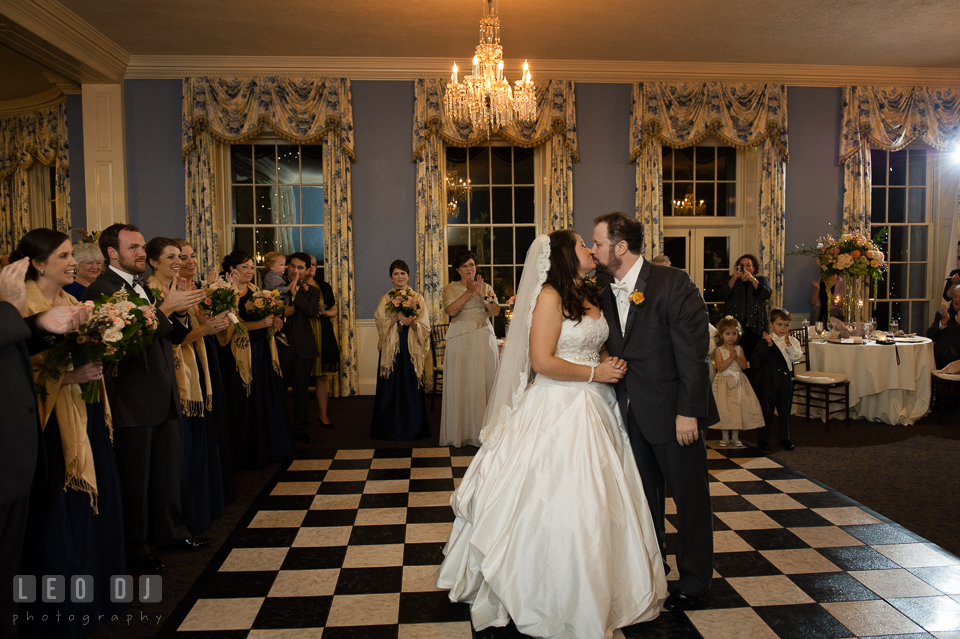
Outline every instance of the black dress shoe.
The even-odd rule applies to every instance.
[[[302,443],[309,444],[314,442],[314,438],[309,434],[305,433],[297,436],[297,440]]]
[[[664,609],[675,612],[690,610],[696,607],[703,595],[697,596],[692,596],[677,590],[667,598],[663,605]]]
[[[152,555],[149,555],[141,559],[128,561],[128,568],[131,573],[142,574],[155,574],[164,570],[165,566],[159,559]]]
[[[334,423],[330,422],[329,423],[325,423],[321,420],[318,417],[318,423],[321,428],[326,429],[331,429],[335,428],[335,427]]]
[[[795,445],[789,440],[781,440],[781,445],[782,449],[788,451],[792,451],[795,449]]]
[[[769,442],[764,440],[759,440],[757,446],[759,450],[764,451],[768,451],[769,449]]]
[[[186,550],[199,550],[207,547],[211,545],[211,539],[192,536],[164,547],[168,548]]]

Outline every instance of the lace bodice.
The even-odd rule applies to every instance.
[[[742,374],[743,372],[735,358],[726,369],[718,374],[721,375],[729,375],[734,376],[738,374]],[[718,347],[717,352],[721,352],[721,356],[724,361],[730,359],[729,354],[723,349]],[[742,352],[741,346],[736,346],[736,355],[739,356]]]
[[[609,328],[601,313],[600,319],[593,319],[588,316],[584,316],[581,321],[567,319],[563,320],[555,354],[556,356],[569,361],[586,363],[587,362],[599,362],[599,351],[608,338]]]

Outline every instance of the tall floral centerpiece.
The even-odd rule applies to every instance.
[[[840,301],[847,322],[861,321],[872,316],[870,308],[870,300],[856,299],[857,282],[863,284],[868,277],[872,282],[873,299],[876,299],[878,281],[882,278],[888,267],[884,254],[878,246],[885,242],[886,233],[885,229],[871,239],[864,230],[843,232],[835,227],[836,232],[835,236],[821,236],[813,247],[798,247],[790,255],[807,255],[815,258],[820,270],[821,280],[836,275],[844,279],[846,298]]]

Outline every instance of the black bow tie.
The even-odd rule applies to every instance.
[[[132,284],[132,287],[136,288],[139,285],[146,290],[147,282],[147,278],[140,276],[134,276]]]

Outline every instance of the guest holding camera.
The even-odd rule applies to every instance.
[[[949,294],[951,301],[943,304],[941,308],[937,313],[933,323],[925,335],[934,342],[934,352],[937,368],[941,369],[956,360],[960,359],[960,324],[958,324],[958,312],[960,312],[960,284],[952,288]]]
[[[734,271],[725,286],[719,292],[722,298],[726,300],[723,311],[725,315],[730,315],[737,319],[743,330],[740,345],[743,349],[748,361],[754,348],[763,338],[763,333],[768,330],[767,303],[771,299],[772,292],[768,279],[759,274],[759,262],[756,257],[750,254],[744,254],[738,260]]]

